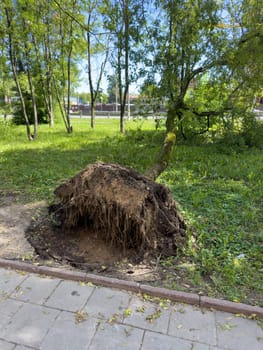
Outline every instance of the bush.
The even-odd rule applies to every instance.
[[[252,113],[244,117],[242,124],[242,129],[241,134],[243,138],[246,145],[246,146],[250,147],[254,147],[262,149],[263,147],[263,121],[256,118],[256,116]]]
[[[231,153],[232,151],[239,152],[243,151],[248,148],[252,148],[253,147],[261,149],[263,148],[263,121],[256,118],[256,116],[252,113],[247,113],[240,122],[239,127],[235,129],[231,128],[225,129],[221,135],[217,143],[221,150],[227,150]]]
[[[243,133],[233,131],[231,130],[226,130],[217,142],[217,145],[220,151],[227,154],[231,154],[233,152],[240,152],[244,151],[247,147],[245,140],[242,134]]]
[[[14,124],[19,125],[23,125],[26,123],[25,122],[20,102],[18,102],[14,107],[14,111],[13,116],[14,114],[13,120],[12,120]],[[37,101],[38,122],[39,124],[48,123],[48,115],[46,109],[43,105],[42,101],[39,101],[39,98]],[[34,123],[34,116],[31,98],[30,99],[30,95],[26,95],[25,98],[26,109],[29,120],[29,123],[32,124]]]

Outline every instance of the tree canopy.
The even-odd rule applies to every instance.
[[[167,110],[166,129],[168,137],[165,142],[166,148],[173,149],[176,134],[180,133],[185,138],[197,133],[203,133],[217,123],[251,110],[263,85],[263,9],[259,1],[253,0],[176,0],[157,0],[153,2],[132,0],[113,1],[53,0],[46,1],[40,0],[1,0],[0,19],[0,44],[2,55],[0,63],[1,86],[12,86],[21,102],[21,112],[26,123],[29,140],[36,137],[40,110],[43,109],[50,126],[54,124],[54,105],[58,106],[68,132],[72,131],[70,120],[70,96],[74,94],[80,78],[80,62],[86,64],[91,106],[95,106],[100,94],[102,75],[109,76],[109,100],[115,103],[117,94],[120,105],[120,130],[124,132],[124,115],[131,81],[142,85],[154,94],[154,100],[159,99]],[[32,118],[34,122],[34,132],[32,137],[30,126]],[[99,70],[94,69],[95,62],[99,63]],[[2,89],[5,95],[11,94],[6,89]],[[167,161],[159,159],[161,163],[165,166]],[[31,107],[25,102],[27,95]],[[9,83],[13,79],[16,84]]]

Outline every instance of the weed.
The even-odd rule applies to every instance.
[[[119,316],[119,315],[115,313],[115,315],[114,313],[108,321],[108,323],[112,324],[118,322]]]
[[[147,308],[143,305],[140,307],[136,308],[136,312],[144,313],[146,309]]]
[[[237,326],[228,322],[227,322],[223,324],[221,324],[219,325],[220,329],[224,331],[227,331],[232,329],[236,327]]]
[[[152,323],[159,318],[160,318],[161,314],[161,310],[160,309],[156,309],[154,313],[147,316],[146,319],[148,322]]]
[[[132,312],[133,311],[129,308],[128,308],[124,310],[123,313],[123,317],[125,318],[130,316]]]
[[[75,323],[78,324],[83,322],[87,320],[88,316],[88,314],[84,311],[77,311],[75,314]]]

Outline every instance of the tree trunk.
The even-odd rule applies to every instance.
[[[129,5],[128,0],[125,0],[124,5],[124,64],[124,90],[122,95],[121,104],[120,126],[120,129],[121,133],[125,133],[125,128],[124,119],[126,103],[129,87],[129,9]]]
[[[94,101],[92,101],[91,104],[91,128],[94,129],[95,123],[95,108]]]
[[[67,106],[66,115],[67,127],[67,131],[68,133],[72,133],[73,131],[70,120],[70,101],[71,83],[71,62],[72,44],[69,51],[69,54],[67,60],[67,71],[68,79],[67,98]],[[72,26],[72,23],[71,24]]]
[[[61,100],[57,86],[55,80],[54,81],[54,88],[56,95],[57,100],[59,107],[60,111],[64,124],[66,128],[67,130],[68,128],[67,121],[65,113],[65,107],[64,105],[61,101]]]
[[[53,103],[51,83],[51,78],[50,81],[48,83],[48,93],[47,106],[49,118],[49,126],[52,127],[54,126],[54,118]]]
[[[91,32],[87,31],[87,41],[88,69],[88,77],[90,92],[90,98],[91,114],[91,118],[90,125],[92,129],[93,129],[95,125],[94,120],[95,122],[95,106],[96,100],[95,102],[97,95],[97,91],[94,91],[93,81],[92,77],[91,62],[91,48],[90,33]],[[92,13],[89,13],[88,20],[88,28],[90,28],[91,14]]]
[[[146,176],[153,180],[156,180],[157,178],[167,167],[171,158],[175,145],[176,141],[175,122],[176,114],[177,114],[175,109],[171,107],[168,111],[167,115],[166,126],[166,132],[164,140],[162,146],[161,150],[155,162],[151,167],[146,170],[145,175]]]
[[[41,61],[40,56],[38,45],[36,41],[36,39],[34,35],[32,35],[32,40],[33,42],[38,65],[39,75],[41,90],[43,97],[45,106],[47,110],[48,115],[48,119],[50,127],[54,127],[54,121],[52,99],[52,86],[51,88],[52,82],[51,73],[50,71],[46,52],[47,50],[45,40],[44,43],[44,56],[43,56],[46,62],[47,71],[46,74],[46,85],[41,65]]]
[[[108,47],[107,46],[105,57],[100,67],[99,74],[95,88],[94,85],[92,75],[92,68],[91,70],[92,64],[91,62],[92,52],[90,32],[91,31],[87,31],[87,48],[88,70],[88,78],[90,91],[91,117],[91,128],[93,129],[95,126],[95,109],[96,103],[100,89],[100,86],[104,70],[108,59],[109,51]],[[88,18],[88,28],[90,28],[91,16],[91,11]]]
[[[125,132],[125,123],[124,119],[125,115],[125,104],[124,106],[121,102],[120,117],[120,131],[123,135]]]
[[[11,21],[10,17],[9,10],[8,8],[5,8],[6,17],[7,21],[8,33],[9,56],[13,74],[15,82],[20,99],[21,107],[25,122],[27,135],[29,141],[32,141],[34,138],[30,130],[30,125],[26,109],[26,107],[21,87],[17,73],[16,66],[15,54],[13,48],[13,40],[11,32]]]
[[[52,73],[53,75],[52,68],[52,57],[50,43],[50,35],[52,35],[50,32],[50,23],[48,23],[48,29],[46,45],[46,59],[47,73],[46,77],[47,93],[47,107],[49,118],[49,126],[52,127],[54,126],[54,116],[53,107],[52,88]]]
[[[32,101],[32,105],[34,118],[34,139],[36,139],[38,135],[38,117],[37,106],[35,96],[34,88],[32,78],[28,66],[27,71],[28,78],[30,89]]]
[[[24,47],[25,49],[26,65],[28,81],[31,95],[32,105],[34,120],[34,134],[33,138],[36,139],[38,135],[38,118],[37,105],[36,101],[35,94],[34,86],[31,74],[30,59],[30,54],[27,43],[26,41]],[[24,26],[26,26],[25,22],[24,21]]]

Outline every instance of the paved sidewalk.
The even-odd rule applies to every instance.
[[[23,350],[30,349],[53,350],[190,350],[263,350],[263,329],[258,325],[257,321],[235,316],[224,312],[203,310],[193,306],[178,304],[170,304],[164,301],[154,302],[151,297],[146,298],[127,292],[87,284],[40,276],[34,274],[17,272],[0,268],[0,350]]]

